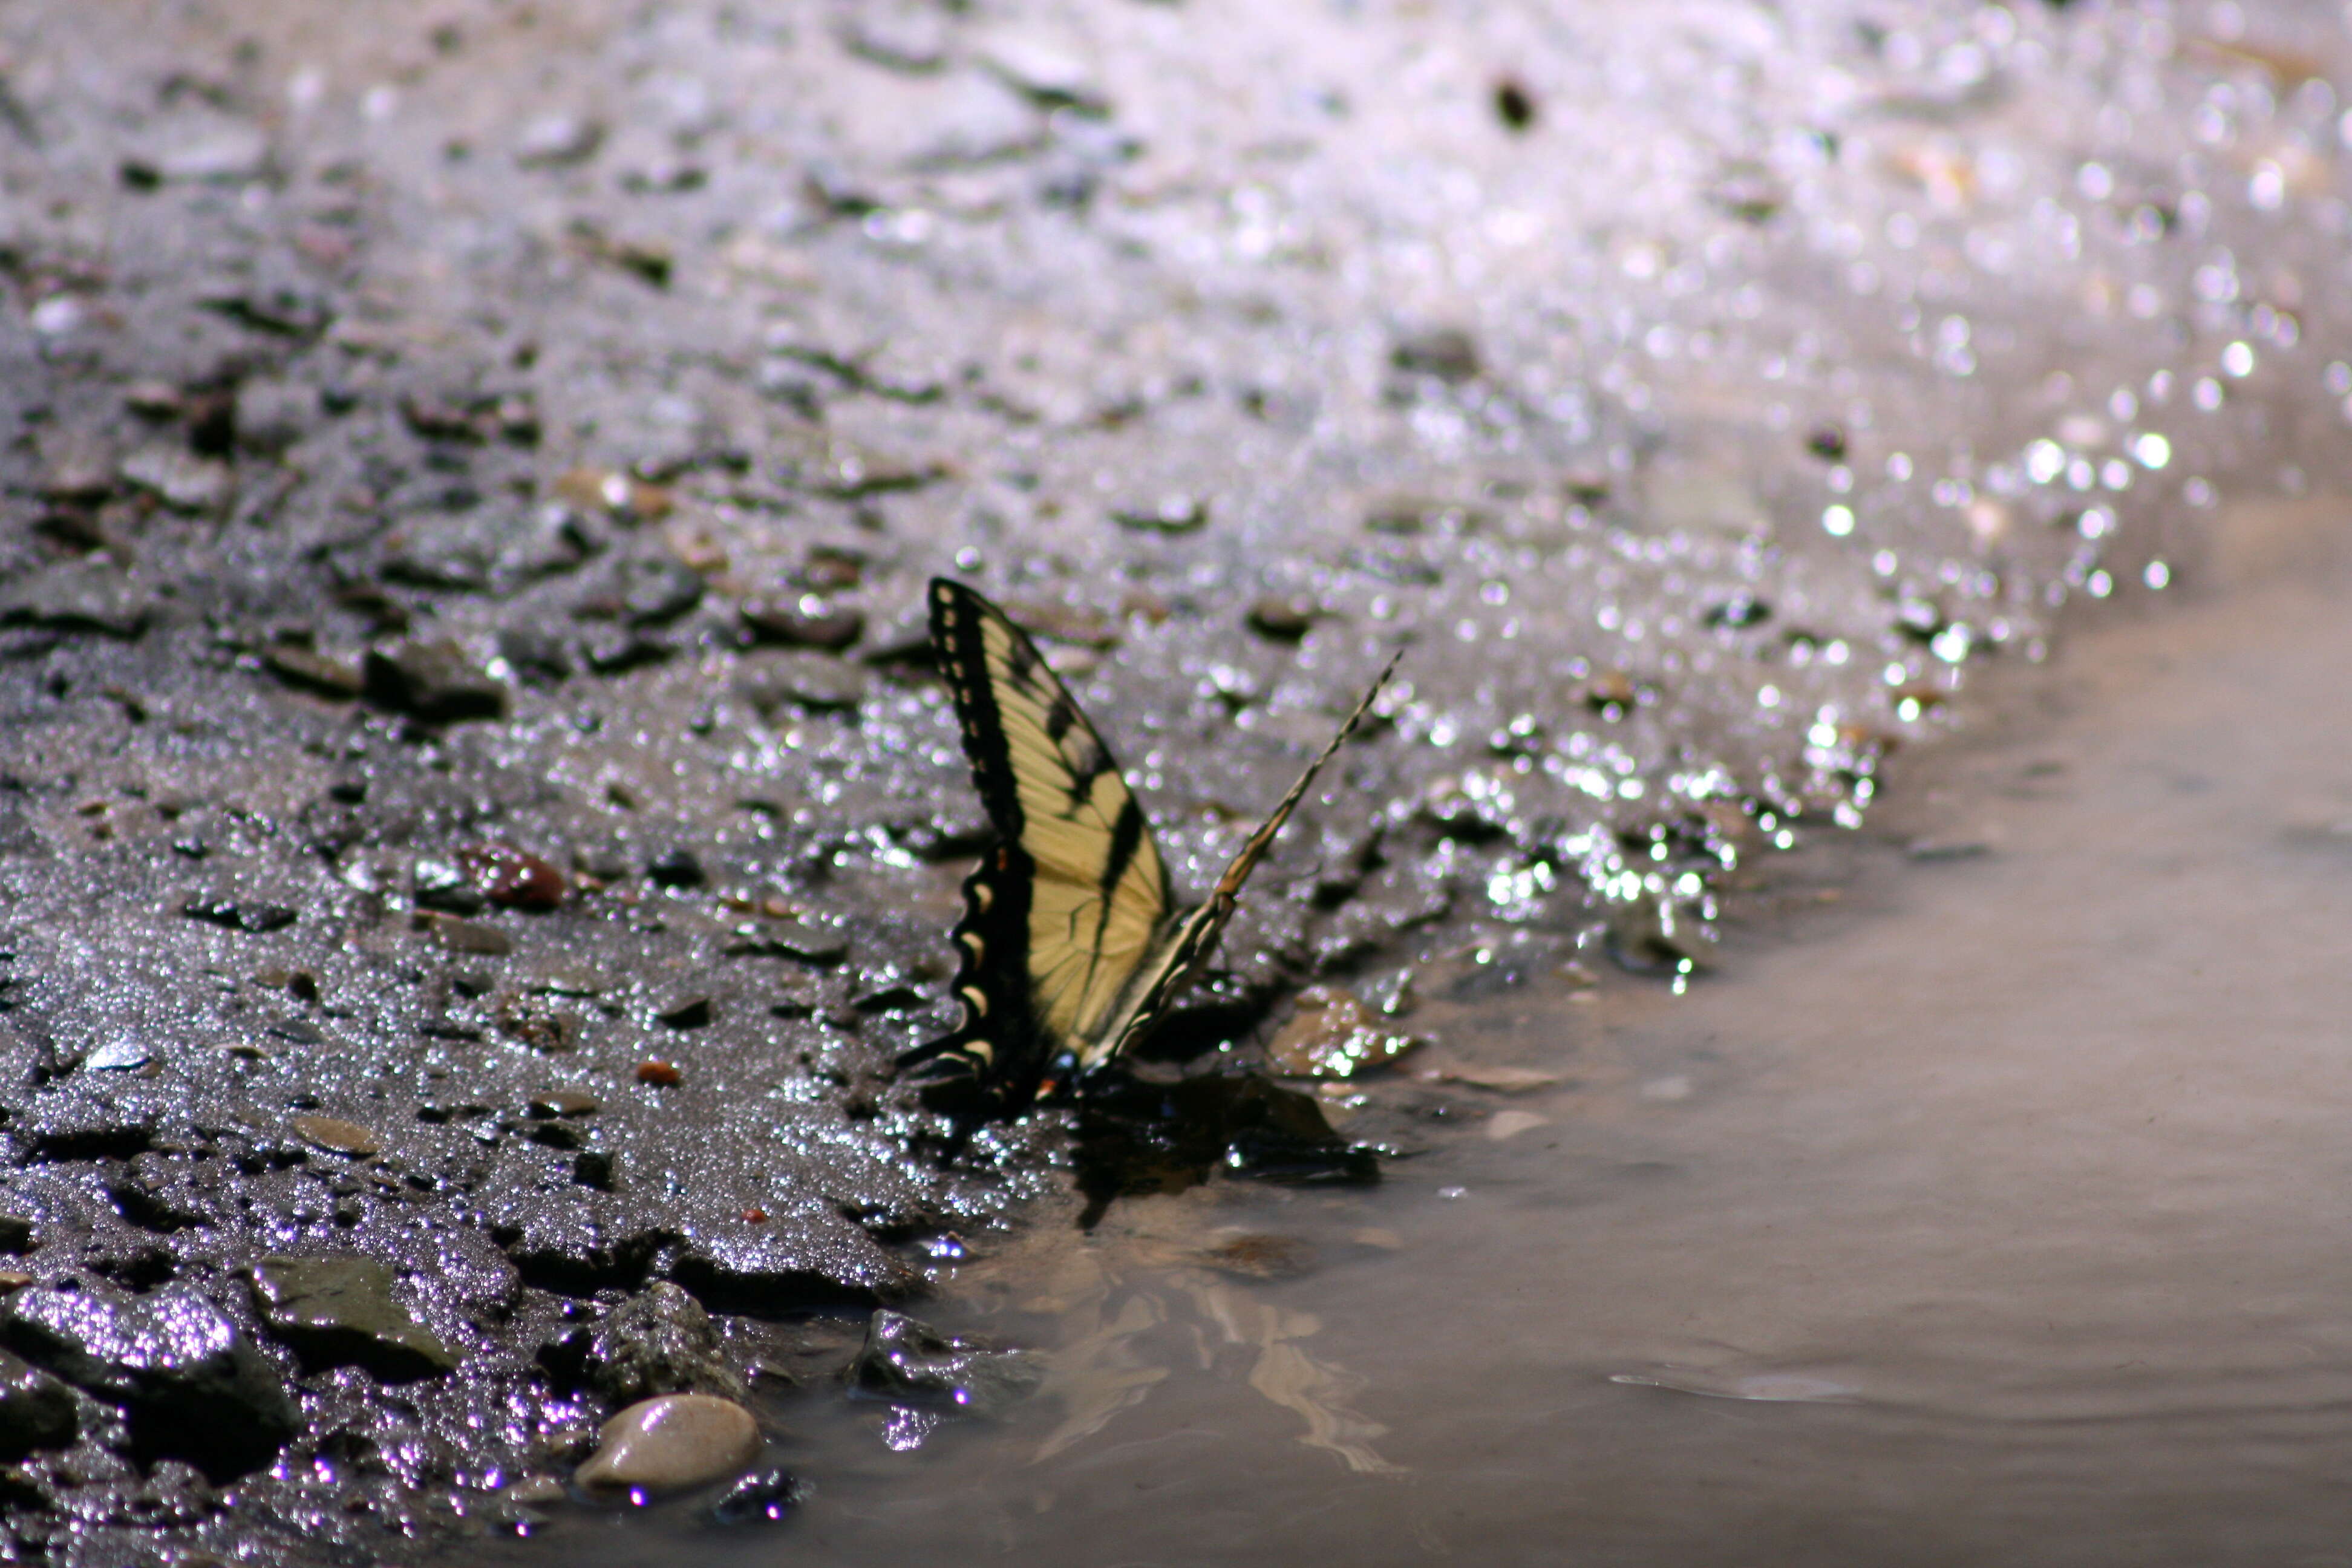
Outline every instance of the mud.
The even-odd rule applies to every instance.
[[[1397,646],[1405,678],[1265,869],[1178,1044],[1251,1053],[1278,1004],[1307,982],[1473,1003],[1572,961],[1691,978],[1726,904],[1767,919],[1789,876],[1758,869],[1863,822],[1885,757],[1938,733],[1987,660],[2038,660],[2066,606],[2158,593],[2212,554],[2205,520],[2223,489],[2332,483],[2345,396],[2335,19],[2324,6],[2191,20],[2069,6],[1499,11],[1344,5],[1246,18],[1213,5],[627,6],[457,0],[433,8],[31,3],[0,22],[0,1110],[13,1363],[0,1367],[8,1529],[60,1561],[213,1550],[303,1562],[533,1528],[624,1399],[834,1377],[873,1308],[923,1292],[943,1257],[1087,1164],[1087,1132],[1050,1115],[983,1136],[950,1163],[886,1077],[892,1055],[941,1027],[954,884],[982,830],[919,630],[923,581],[963,573],[1039,632],[1150,801],[1175,875],[1197,889]],[[1222,1138],[1150,1155],[1180,1185],[1224,1158]],[[672,1285],[709,1315],[708,1344],[660,1303]],[[751,1487],[746,1518],[799,1494],[788,1478]]]

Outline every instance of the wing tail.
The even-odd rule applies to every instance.
[[[1231,861],[1204,903],[1188,918],[1171,946],[1168,961],[1149,990],[1139,1000],[1128,1022],[1081,1066],[1089,1068],[1116,1057],[1151,1027],[1175,994],[1206,963],[1235,907],[1242,889],[1321,769],[1351,737],[1402,658],[1402,651],[1392,655],[1336,734],[1299,776],[1272,813]]]

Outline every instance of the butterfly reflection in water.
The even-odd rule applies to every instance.
[[[900,1069],[917,1068],[926,1103],[961,1117],[1015,1115],[1052,1084],[1073,1083],[1135,1045],[1166,1016],[1176,997],[1209,960],[1244,883],[1320,768],[1355,730],[1396,662],[1393,658],[1338,732],[1227,867],[1205,901],[1191,910],[1176,906],[1163,861],[1140,807],[1102,741],[1028,637],[993,604],[963,584],[935,578],[929,588],[930,634],[957,710],[964,750],[997,837],[964,885],[965,912],[952,933],[961,959],[954,990],[964,1012],[956,1030],[901,1056]]]

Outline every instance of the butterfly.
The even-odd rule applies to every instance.
[[[958,1028],[900,1056],[900,1071],[917,1069],[926,1104],[963,1116],[1015,1114],[1054,1086],[1076,1080],[1130,1048],[1163,1019],[1186,984],[1206,964],[1247,880],[1321,767],[1353,733],[1397,662],[1394,657],[1333,738],[1243,847],[1200,906],[1180,908],[1143,812],[1103,741],[1026,635],[982,595],[956,581],[933,579],[929,596],[931,637],[959,717],[964,753],[997,837],[963,886],[965,910],[950,936],[961,955],[953,991],[963,1010]]]

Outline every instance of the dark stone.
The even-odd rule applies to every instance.
[[[403,641],[367,652],[363,675],[365,694],[373,700],[436,723],[499,716],[505,712],[506,687],[474,660],[455,641]]]
[[[707,996],[695,996],[677,1001],[655,1015],[657,1021],[677,1031],[696,1029],[708,1026],[712,1019],[712,1005]]]
[[[496,639],[500,657],[528,679],[555,682],[566,679],[572,673],[572,661],[564,639],[560,634],[541,626],[520,626],[500,629]]]
[[[648,861],[647,876],[659,886],[682,889],[700,886],[706,880],[706,874],[697,857],[689,850],[680,847],[667,850]]]
[[[257,901],[220,899],[194,894],[180,905],[181,914],[231,929],[257,934],[280,930],[296,923],[299,912],[286,906]]]
[[[710,1508],[710,1517],[714,1522],[730,1527],[755,1523],[780,1522],[789,1517],[806,1499],[810,1489],[786,1470],[770,1468],[743,1476]]]
[[[1478,374],[1482,364],[1475,342],[1467,332],[1456,328],[1436,328],[1403,335],[1392,346],[1391,358],[1395,368],[1407,374],[1427,375],[1448,384],[1465,383]]]
[[[0,1460],[16,1462],[34,1450],[66,1447],[78,1436],[79,1419],[73,1396],[65,1384],[11,1354],[0,1351]]]
[[[667,1394],[704,1393],[739,1401],[748,1397],[744,1382],[722,1357],[720,1338],[707,1311],[688,1290],[669,1281],[656,1281],[642,1292],[618,1304],[595,1324],[576,1328],[541,1346],[538,1360],[564,1387],[590,1389],[616,1406]]]
[[[582,658],[593,672],[602,675],[616,675],[665,661],[674,656],[677,650],[667,641],[636,629],[616,628],[583,638],[581,645]]]
[[[741,620],[757,640],[836,652],[855,643],[864,630],[864,613],[851,608],[837,608],[814,595],[798,598],[747,599],[738,607]]]
[[[218,1307],[186,1288],[169,1288],[144,1297],[58,1287],[32,1287],[12,1298],[5,1336],[18,1352],[125,1412],[134,1458],[185,1459],[218,1484],[266,1465],[299,1426],[299,1412],[266,1361]]]
[[[412,868],[412,897],[418,907],[463,916],[478,913],[487,904],[486,897],[458,864],[438,858],[420,858]]]
[[[850,1370],[851,1382],[860,1391],[898,1403],[940,1406],[966,1415],[995,1416],[1035,1392],[1046,1374],[1043,1359],[1032,1352],[993,1350],[977,1342],[948,1335],[915,1319],[886,1309],[876,1310],[869,1321],[866,1341]]]
[[[308,1369],[355,1364],[389,1382],[410,1382],[454,1368],[461,1357],[395,1301],[394,1268],[381,1260],[357,1257],[312,1258],[272,1256],[257,1262],[251,1275],[257,1307],[271,1333],[298,1352]]]

